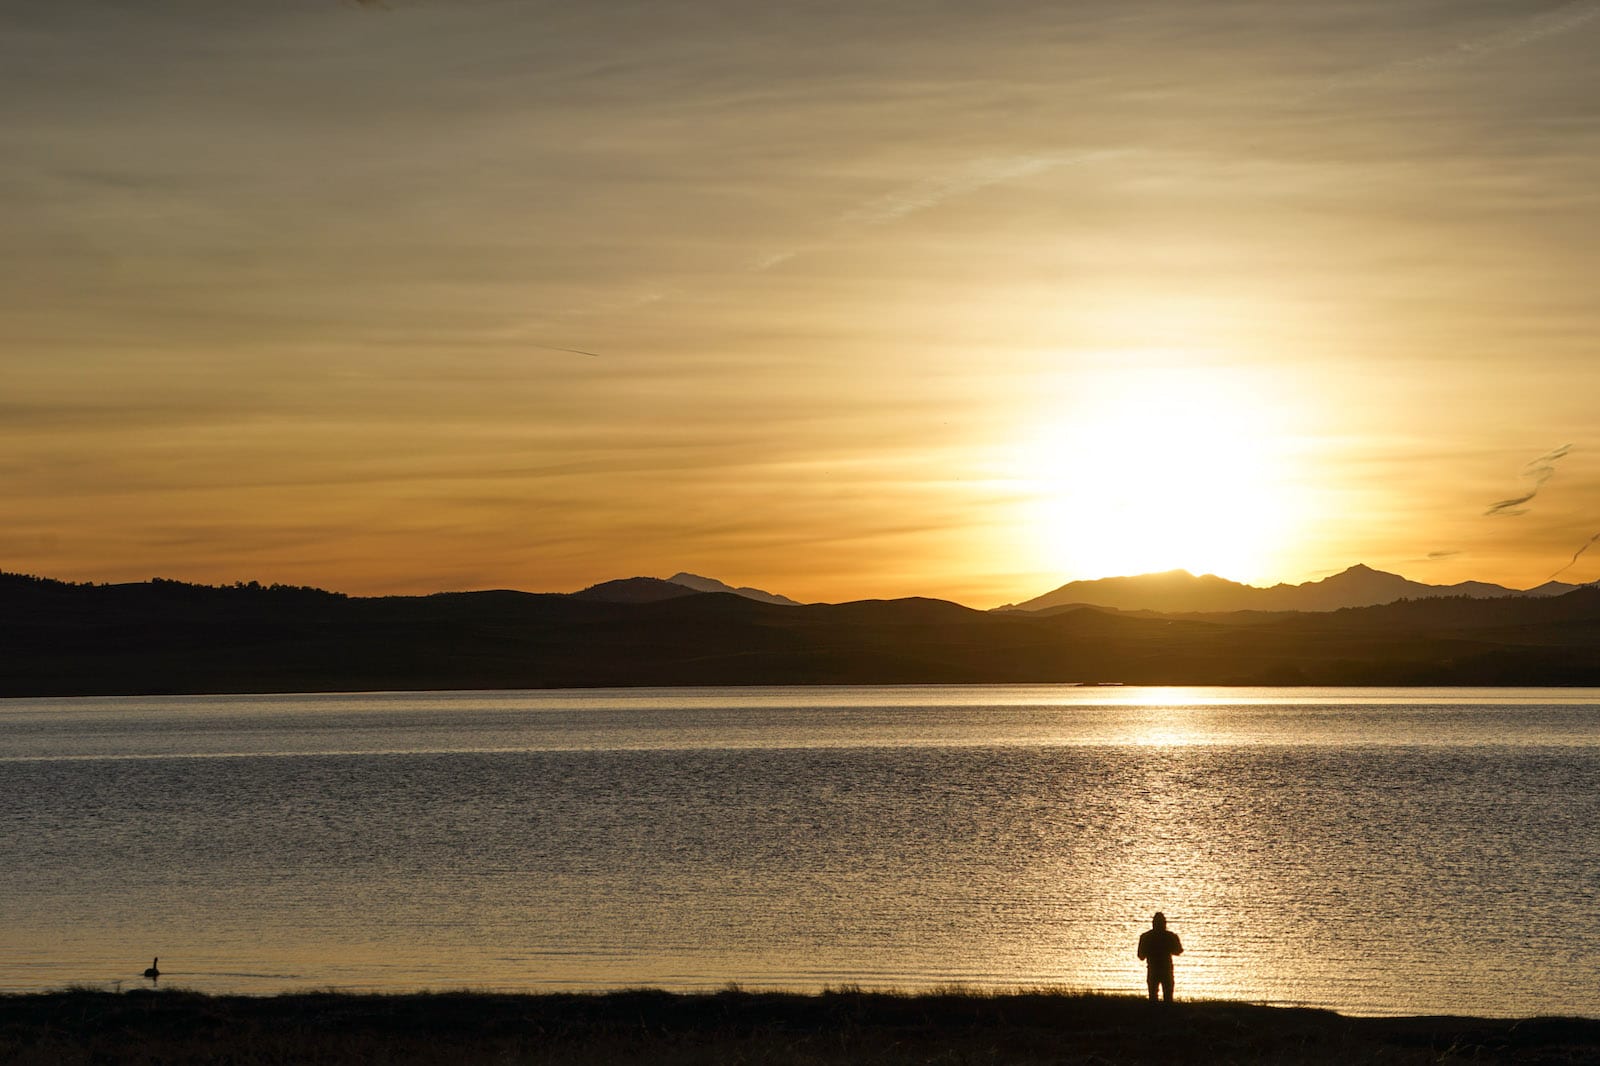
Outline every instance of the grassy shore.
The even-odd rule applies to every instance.
[[[1050,992],[991,995],[963,992],[903,995],[848,990],[814,995],[740,992],[677,994],[646,990],[596,994],[511,995],[484,993],[373,995],[306,993],[267,997],[216,996],[166,989],[116,993],[82,990],[0,997],[0,1063],[17,1066],[257,1064],[605,1064],[927,1064],[1360,1063],[1600,1063],[1600,1020],[1561,1019],[1495,1020],[1453,1017],[1375,1019],[1346,1017],[1326,1011],[1207,1001],[1156,1006],[1135,998]]]

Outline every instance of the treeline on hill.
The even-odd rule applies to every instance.
[[[1157,616],[1088,608],[1050,612],[984,612],[929,598],[782,607],[723,593],[694,594],[648,603],[613,603],[567,595],[495,591],[366,598],[282,585],[202,586],[167,580],[115,585],[73,584],[23,575],[0,574],[0,696],[34,695],[849,683],[970,683],[1600,685],[1600,589],[1587,588],[1549,599],[1421,600],[1326,613]]]

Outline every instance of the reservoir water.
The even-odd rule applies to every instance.
[[[789,988],[1061,987],[1143,993],[1134,942],[1159,908],[1183,940],[1177,995],[1331,1007],[1351,1013],[1600,1014],[1600,690],[1168,689],[979,686],[562,691],[0,700],[0,991],[137,986],[152,957],[161,956],[162,985],[255,994],[307,988],[396,989]]]

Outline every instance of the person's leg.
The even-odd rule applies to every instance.
[[[1164,1002],[1170,1003],[1173,1001],[1174,987],[1174,978],[1172,972],[1169,971],[1162,976],[1161,982]]]
[[[1149,998],[1154,1003],[1158,998],[1158,994],[1161,978],[1160,974],[1154,969],[1147,970],[1147,982]]]

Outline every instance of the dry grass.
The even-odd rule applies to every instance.
[[[260,998],[212,996],[180,990],[107,992],[79,989],[47,994],[0,996],[0,1063],[22,1066],[141,1066],[394,1063],[421,1066],[597,1063],[658,1066],[706,1063],[830,1066],[834,1064],[1006,1064],[1280,1063],[1537,1063],[1551,1065],[1600,1062],[1600,1021],[1571,1019],[1493,1020],[1458,1018],[1354,1019],[1323,1011],[1209,1002],[1154,1006],[1140,999],[1046,991],[991,995],[959,990],[916,995],[840,990],[814,995],[744,992],[731,987],[715,994],[679,994],[642,990],[597,994],[510,995],[479,993],[389,995],[299,994]]]

